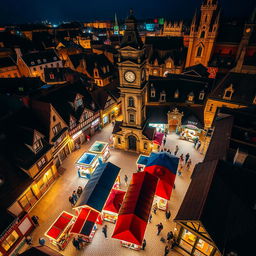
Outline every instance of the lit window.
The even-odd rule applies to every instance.
[[[37,154],[38,150],[39,152],[42,147],[42,143],[40,138],[39,141],[38,139],[35,143],[34,141],[33,147],[35,154],[36,152]]]
[[[129,114],[129,121],[130,123],[134,123],[135,122],[135,118],[134,114]]]
[[[200,45],[197,50],[197,55],[195,56],[200,57],[201,57],[202,53],[202,47]]]
[[[57,125],[52,128],[54,135],[57,135],[58,133],[61,129],[61,125],[59,122]]]
[[[6,251],[8,251],[17,240],[18,240],[19,236],[17,232],[15,231],[13,231],[5,240],[1,245],[4,249]]]
[[[37,163],[38,168],[41,169],[43,168],[46,163],[46,157],[42,157]]]
[[[186,99],[190,102],[192,102],[194,99],[194,93],[192,91],[190,94],[189,92],[188,99]]]
[[[175,98],[179,98],[179,92],[178,88],[175,92],[174,97]]]
[[[156,76],[158,75],[158,70],[154,69],[153,71],[153,75]]]
[[[54,74],[52,73],[50,73],[50,79],[53,80],[54,78]]]
[[[201,91],[199,95],[199,99],[202,100],[203,100],[205,95],[204,91]]]
[[[39,58],[37,61],[38,64],[41,64],[41,60]]]
[[[129,97],[128,100],[128,107],[135,107],[134,100],[134,98],[133,97]]]

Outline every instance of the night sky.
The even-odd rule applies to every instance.
[[[115,11],[119,19],[126,18],[129,8],[133,8],[136,16],[139,19],[158,17],[164,17],[168,19],[187,19],[192,17],[195,9],[200,7],[202,0],[131,0],[127,1],[107,0],[2,0],[0,8],[0,24],[38,22],[48,19],[46,20],[56,23],[63,21],[70,21],[74,20],[81,21],[87,21],[95,19],[113,19]],[[255,0],[219,0],[224,14],[226,16],[245,17],[249,15],[253,7]]]

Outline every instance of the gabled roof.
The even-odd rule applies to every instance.
[[[54,50],[50,49],[50,50],[41,51],[30,53],[25,54],[21,57],[23,60],[29,67],[39,65],[45,64],[53,62],[60,61],[59,57],[58,56]],[[38,59],[41,62],[39,63],[38,64]]]
[[[254,74],[237,73],[233,72],[229,72],[219,83],[210,95],[210,98],[220,99],[224,101],[223,98],[226,89],[232,84],[232,85],[234,92],[232,96],[230,101],[246,105],[246,106],[252,104],[255,96],[256,96],[256,75]]]
[[[198,65],[191,66],[184,69],[183,74],[188,75],[199,77],[203,77],[208,78],[209,74],[207,70],[208,70],[207,67],[206,67],[201,64],[196,64]]]
[[[0,68],[3,68],[16,66],[16,64],[14,60],[9,56],[7,57],[0,58]]]

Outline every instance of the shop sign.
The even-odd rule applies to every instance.
[[[76,134],[72,135],[72,139],[76,139],[78,137],[82,134],[82,131],[77,132]]]
[[[95,127],[98,123],[99,125],[100,120],[98,117],[97,119],[92,122],[91,127]]]
[[[198,125],[198,122],[188,121],[188,124],[196,126]]]

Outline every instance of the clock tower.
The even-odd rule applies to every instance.
[[[146,109],[145,105],[146,101],[146,90],[147,86],[146,75],[146,65],[145,48],[138,33],[136,20],[131,9],[130,13],[125,22],[126,28],[119,50],[118,60],[119,78],[120,84],[119,88],[121,93],[122,106],[123,120],[121,125],[119,124],[121,130],[117,133],[113,132],[114,142],[114,146],[118,148],[122,148],[126,150],[131,150],[141,152],[141,147],[148,149],[151,145],[146,146],[142,143],[147,143],[147,138],[143,135],[143,131],[146,119]]]

